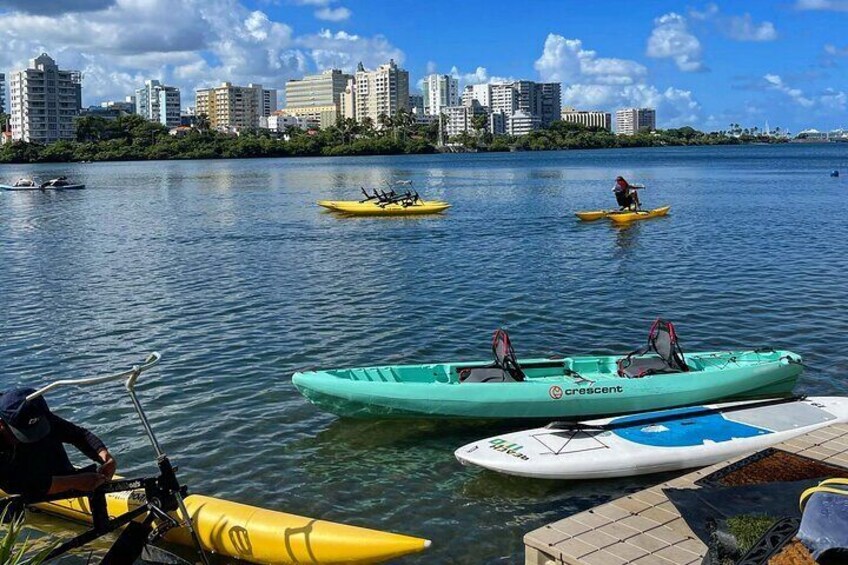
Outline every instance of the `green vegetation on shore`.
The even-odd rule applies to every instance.
[[[95,116],[85,116],[77,119],[77,140],[43,145],[18,141],[0,147],[0,163],[17,163],[175,159],[192,159],[412,154],[437,153],[438,124],[416,125],[410,114],[401,112],[394,118],[381,117],[379,129],[372,123],[359,124],[349,119],[342,120],[336,126],[316,131],[305,131],[291,127],[280,138],[263,129],[235,136],[208,130],[204,116],[199,117],[198,127],[171,136],[167,128],[136,115],[127,115],[111,121]],[[450,147],[455,150],[488,151],[576,149],[689,145],[712,145],[783,141],[763,136],[744,135],[735,137],[720,133],[704,133],[689,127],[625,136],[570,123],[556,122],[546,129],[535,131],[525,136],[493,135],[485,131],[483,120],[474,120],[475,132],[450,139]]]

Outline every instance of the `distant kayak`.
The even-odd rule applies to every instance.
[[[42,187],[38,186],[22,186],[0,185],[0,190],[9,191],[35,191],[58,190],[78,190],[85,189],[85,184],[69,184],[71,185],[53,186]]]
[[[398,216],[432,214],[441,213],[452,206],[446,202],[442,201],[428,201],[420,200],[412,204],[396,203],[383,204],[375,201],[342,201],[320,200],[319,205],[332,211],[348,215],[361,216]]]
[[[616,223],[628,223],[633,221],[642,220],[659,217],[667,215],[670,209],[670,206],[664,206],[664,207],[648,210],[614,212],[607,215],[609,219]]]
[[[790,399],[687,407],[591,421],[554,423],[549,426],[496,436],[469,444],[455,451],[455,455],[460,462],[507,474],[536,478],[572,480],[631,476],[705,466],[761,449],[829,425],[848,421],[848,397],[812,397],[805,399]]]

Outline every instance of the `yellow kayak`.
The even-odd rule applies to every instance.
[[[431,545],[429,540],[293,515],[200,495],[190,495],[184,501],[205,550],[249,562],[265,564],[316,564],[375,563],[422,551]],[[87,497],[36,504],[37,508],[46,513],[90,524],[91,516]],[[111,518],[139,506],[144,499],[143,491],[107,494],[107,507]],[[184,528],[175,528],[166,533],[164,540],[182,545],[193,546],[189,532]]]
[[[411,205],[405,205],[398,203],[394,203],[382,206],[373,201],[338,201],[322,200],[317,203],[325,208],[348,215],[367,216],[395,216],[429,214],[440,213],[452,206],[445,201],[419,201]]]
[[[609,213],[607,217],[615,223],[627,223],[632,221],[648,219],[667,215],[670,209],[670,205],[650,210],[629,211]]]

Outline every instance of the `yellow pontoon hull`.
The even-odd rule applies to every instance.
[[[407,206],[400,204],[390,204],[382,207],[373,201],[360,202],[356,201],[337,201],[323,200],[318,202],[319,205],[328,209],[348,215],[365,216],[397,216],[431,214],[440,213],[448,209],[451,205],[443,201],[420,201],[415,204]]]
[[[274,511],[200,495],[190,495],[185,500],[187,508],[205,550],[249,562],[267,564],[316,564],[375,563],[422,551],[430,545],[429,540],[341,524]],[[91,522],[91,516],[87,498],[55,501],[36,505],[43,512],[81,522]],[[139,492],[107,494],[107,505],[110,516],[116,516],[134,508],[143,502],[144,494]],[[190,535],[185,528],[171,529],[164,537],[167,541],[192,547]]]
[[[628,223],[634,221],[648,219],[667,215],[670,209],[670,206],[663,207],[650,210],[645,210],[626,212],[616,212],[608,215],[609,219],[616,223]]]

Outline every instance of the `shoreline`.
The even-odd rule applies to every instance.
[[[52,145],[44,146],[22,142],[15,143],[26,146],[26,158],[5,158],[0,147],[0,165],[41,164],[61,164],[122,163],[162,161],[201,161],[267,159],[359,157],[373,157],[425,155],[469,155],[492,154],[533,153],[588,150],[595,151],[662,148],[734,146],[771,146],[786,145],[792,142],[784,141],[776,142],[740,141],[732,138],[726,142],[642,144],[602,146],[588,144],[563,147],[508,149],[499,149],[455,147],[448,151],[441,151],[434,145],[427,145],[412,151],[401,149],[393,151],[327,152],[315,152],[276,154],[253,153],[247,154],[186,154],[182,153],[171,156],[157,154],[153,156],[139,155],[123,155],[118,158],[97,158],[83,159],[63,158],[66,154],[55,159],[45,158],[41,153],[56,145],[73,145],[75,149],[84,145],[77,142],[58,142]],[[827,142],[814,143],[808,141],[805,145],[819,144],[831,145]],[[345,146],[329,146],[330,150]],[[33,149],[38,152],[37,156],[32,154]]]

